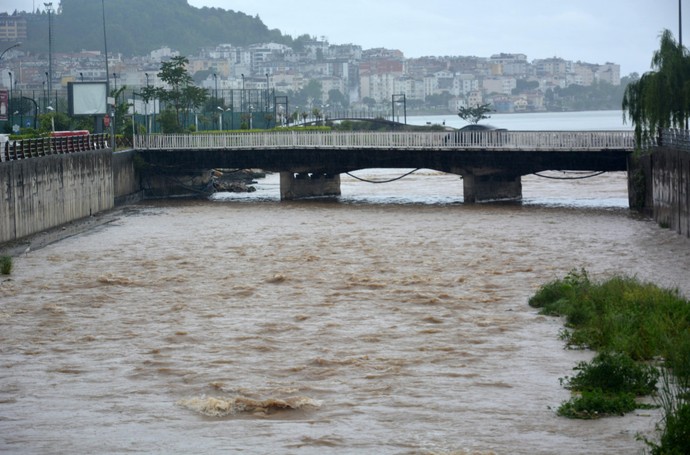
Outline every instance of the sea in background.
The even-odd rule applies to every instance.
[[[630,120],[624,121],[623,110],[609,110],[607,111],[550,112],[498,114],[488,114],[490,118],[479,123],[517,131],[571,131],[575,130],[590,131],[625,131],[634,129]],[[407,120],[408,124],[416,125],[437,124],[457,128],[467,125],[467,122],[455,115],[435,115],[431,116],[409,116]],[[399,121],[404,121],[404,117],[395,117]]]
[[[555,180],[524,176],[525,203],[463,205],[461,178],[423,169],[393,184],[371,184],[343,175],[343,197],[280,202],[275,175],[258,181],[259,192],[246,195],[219,194],[207,201],[172,200],[148,201],[119,210],[110,223],[15,258],[15,270],[0,285],[0,453],[210,454],[454,454],[596,455],[645,453],[637,434],[654,438],[660,412],[654,409],[588,421],[559,418],[554,410],[571,395],[558,381],[594,354],[585,350],[566,350],[559,338],[563,320],[542,316],[526,302],[542,284],[583,267],[594,281],[622,273],[690,294],[690,240],[631,213],[626,205],[625,173],[613,173],[582,180]],[[544,129],[614,127],[617,114],[588,113],[493,116],[491,122],[506,128]],[[374,169],[352,173],[384,181],[406,170]]]

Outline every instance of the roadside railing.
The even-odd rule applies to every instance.
[[[91,135],[81,135],[39,138],[33,139],[27,139],[14,141],[10,140],[4,143],[0,152],[0,161],[12,161],[59,154],[64,154],[96,150],[108,148],[108,134],[93,134]]]
[[[421,150],[486,149],[514,151],[524,150],[535,151],[570,151],[633,150],[635,145],[633,131],[482,131],[460,132],[351,132],[288,131],[280,132],[209,134],[176,134],[135,136],[134,149],[168,150],[223,149],[299,149],[310,148],[333,149],[408,149]]]

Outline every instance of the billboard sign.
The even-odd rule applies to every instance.
[[[108,112],[107,107],[107,82],[68,82],[68,95],[69,113],[72,116],[85,115],[104,115]]]

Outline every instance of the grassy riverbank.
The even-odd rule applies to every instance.
[[[573,378],[562,378],[562,384],[574,392],[573,398],[559,407],[558,413],[567,417],[592,418],[628,412],[645,406],[635,398],[651,394],[663,409],[663,420],[659,425],[660,434],[659,443],[645,440],[653,454],[684,454],[690,445],[690,303],[675,291],[662,289],[654,285],[626,277],[615,277],[600,283],[593,283],[583,269],[569,273],[566,277],[546,284],[530,299],[529,305],[541,309],[542,314],[565,317],[565,325],[562,337],[568,347],[592,349],[600,353],[589,363],[581,363],[574,368],[579,373]],[[660,376],[662,384],[656,385]]]

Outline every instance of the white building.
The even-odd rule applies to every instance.
[[[506,95],[510,95],[513,89],[517,88],[517,80],[512,77],[495,77],[491,78],[487,78],[483,79],[482,83],[482,87],[487,94],[493,93],[497,93]]]

